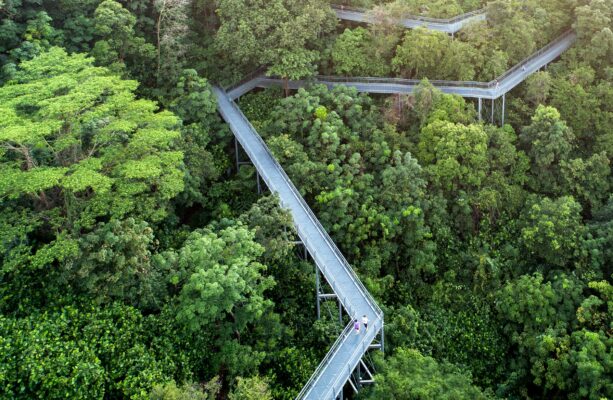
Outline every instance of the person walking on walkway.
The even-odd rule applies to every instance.
[[[368,317],[365,315],[363,315],[362,320],[362,325],[363,323],[365,333],[366,333],[368,324]]]
[[[360,333],[360,324],[357,319],[354,319],[354,327],[355,333],[356,335]]]

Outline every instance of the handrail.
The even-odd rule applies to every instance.
[[[336,352],[344,340],[350,333],[353,327],[353,321],[350,322],[341,333],[333,344],[330,348],[326,355],[322,360],[310,378],[296,397],[296,399],[302,398],[315,384],[321,375],[321,371],[328,365],[333,356]]]
[[[468,12],[449,18],[439,18],[424,16],[409,14],[403,15],[400,19],[407,19],[420,21],[432,23],[447,24],[451,24],[465,20],[477,15],[485,14],[485,8],[479,9]],[[350,11],[364,13],[364,14],[374,10],[360,7],[339,5],[333,4],[330,8],[341,11]]]
[[[570,28],[566,30],[552,41],[547,44],[519,62],[504,73],[495,80],[489,82],[489,86],[495,85],[496,80],[501,81],[506,78],[532,60],[536,58],[549,50],[557,45],[565,39],[570,35],[574,33],[574,29]]]
[[[573,29],[568,29],[551,42],[541,48],[512,67],[497,78],[488,82],[472,81],[431,80],[428,81],[436,86],[464,87],[473,88],[491,89],[496,86],[496,82],[500,83],[522,67],[554,47],[574,33]],[[347,77],[318,75],[313,77],[316,81],[329,82],[350,83],[348,82],[367,83],[395,84],[404,85],[418,85],[423,80],[417,79],[413,79],[390,77]]]
[[[255,138],[269,154],[273,161],[273,165],[276,170],[282,177],[303,210],[342,266],[353,283],[374,314],[373,323],[373,330],[379,323],[383,324],[383,312],[359,279],[357,275],[325,230],[306,203],[303,198],[278,162],[271,153],[263,139],[257,132],[250,122],[233,101],[229,101],[230,105],[241,120],[245,124],[255,133]],[[339,336],[301,392],[304,396],[322,377],[321,371],[327,366],[334,355],[338,350],[350,331],[352,324],[348,324]],[[345,296],[341,296],[336,280],[332,280],[330,283],[333,289],[338,295],[341,302],[353,318],[355,311]],[[326,267],[317,263],[324,274],[326,273]],[[267,178],[265,171],[261,171],[263,178]],[[308,237],[301,238],[308,243]],[[350,357],[354,357],[354,352]]]
[[[239,117],[255,134],[256,139],[271,157],[275,169],[282,177],[297,201],[299,205],[347,273],[350,279],[375,315],[372,322],[373,332],[383,329],[384,316],[382,311],[374,299],[366,289],[354,270],[345,258],[307,204],[302,196],[279,163],[271,153],[263,139],[235,103],[226,95],[230,104]],[[573,32],[570,28],[552,42],[537,51],[507,71],[497,79],[489,82],[432,80],[432,83],[439,86],[451,86],[474,87],[488,89],[497,86],[497,82],[507,78],[519,68],[551,49]],[[351,330],[352,326],[351,321],[344,329],[331,347],[326,355],[299,394],[298,399],[307,394],[321,378],[321,373],[329,364],[332,358],[337,352]],[[319,79],[331,82],[353,82],[360,81],[368,83],[384,83],[417,84],[420,80],[395,78],[351,77],[332,77],[320,76]],[[349,314],[354,317],[356,312],[345,296],[341,296],[337,286],[337,280],[331,279],[330,285]],[[227,91],[235,89],[253,80],[257,80],[262,75],[264,67],[260,67],[239,82],[229,87]],[[326,395],[336,394],[337,384],[340,380],[346,378],[346,374],[342,373],[335,376],[334,380],[328,388]],[[360,347],[356,346],[349,358],[350,364],[357,357]],[[361,341],[361,354],[365,353],[367,343],[366,336]],[[319,262],[318,266],[326,276],[327,269],[325,263]],[[310,242],[308,237],[301,237],[306,244]],[[347,365],[348,371],[351,375],[351,365]],[[310,249],[315,252],[314,256],[318,256],[315,248]],[[265,170],[260,172],[266,178]]]
[[[333,395],[335,394],[336,386],[339,381],[342,378],[339,374],[329,387],[324,398],[331,398],[333,397],[329,395]],[[362,340],[362,345],[361,349],[357,346],[350,356],[350,360],[352,360],[356,358],[356,354],[363,354],[365,353],[367,348],[366,345],[366,341]],[[378,322],[379,321],[375,321],[375,323],[373,323],[373,328],[376,332],[376,322]],[[358,350],[362,350],[359,353]],[[350,368],[349,364],[347,368]]]
[[[369,83],[373,83],[409,85],[416,85],[421,83],[422,79],[413,79],[390,77],[348,77],[330,76],[318,75],[313,78],[318,81],[329,82],[350,83],[348,82]],[[490,82],[466,81],[434,80],[429,80],[433,85],[442,86],[469,87],[485,88],[486,89],[491,87]]]
[[[356,285],[363,296],[367,301],[378,317],[382,315],[382,311],[378,305],[364,286],[351,266],[347,261],[335,244],[327,232],[323,227],[292,182],[285,172],[280,166],[278,162],[274,162],[277,170],[283,177],[299,202],[302,208],[315,226],[334,253],[339,262],[348,270],[350,278]],[[255,132],[257,132],[249,121],[234,102],[230,102],[232,106],[246,124]],[[265,149],[269,151],[266,144],[260,135],[256,135],[257,139],[261,142]],[[343,304],[348,311],[353,311],[351,305],[345,301]]]
[[[226,92],[229,92],[254,79],[258,77],[264,73],[266,71],[267,67],[265,66],[261,66],[256,69],[253,70],[237,82],[224,87],[223,87]]]

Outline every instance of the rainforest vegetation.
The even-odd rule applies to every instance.
[[[368,8],[374,17],[372,25],[339,21],[326,0],[0,0],[0,399],[294,399],[342,329],[335,302],[324,303],[320,320],[315,311],[315,266],[298,244],[291,216],[268,191],[258,195],[256,173],[218,113],[212,85],[228,86],[257,69],[288,81],[321,75],[423,78],[416,92],[408,95],[366,95],[349,88],[313,84],[298,90],[256,89],[237,102],[385,313],[386,352],[372,352],[375,382],[357,395],[359,399],[613,399],[613,17],[613,2],[605,0],[442,0],[348,1],[331,3]],[[441,79],[490,81],[570,28],[578,38],[567,52],[506,95],[507,117],[503,126],[478,120],[475,101],[439,92],[427,81]],[[488,17],[451,36],[421,28],[410,30],[398,26],[398,19],[410,14],[447,17],[482,8]]]

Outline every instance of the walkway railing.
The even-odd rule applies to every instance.
[[[388,77],[345,77],[321,75],[316,75],[312,80],[322,82],[355,83],[378,84],[418,85],[423,80],[417,79],[411,79]],[[459,81],[437,80],[427,80],[431,83],[436,86],[470,87],[473,88],[482,88],[486,89],[491,87],[491,83],[487,82],[469,81]]]
[[[336,340],[311,376],[309,380],[303,387],[299,394],[297,395],[296,399],[303,399],[308,391],[312,389],[317,381],[320,377],[322,375],[322,371],[328,366],[331,360],[333,355],[337,352],[345,338],[352,332],[353,328],[353,322],[350,322],[341,333]]]
[[[356,341],[366,350],[377,333],[383,326],[383,313],[361,282],[351,267],[306,203],[283,169],[271,153],[263,140],[235,103],[231,101],[228,95],[216,87],[214,91],[218,98],[220,111],[245,149],[262,177],[273,192],[278,192],[283,206],[290,209],[300,237],[347,312],[351,316],[366,313],[372,317],[372,328],[367,335],[349,339],[350,326],[346,327],[305,387],[302,395],[306,399],[327,399],[323,393],[329,390],[328,383],[334,380],[336,386],[332,389],[334,393],[338,393],[361,358],[361,354],[356,353],[353,345]]]
[[[468,81],[429,80],[429,82],[446,93],[458,94],[464,97],[475,98],[495,99],[501,97],[520,83],[528,76],[560,55],[570,47],[576,38],[574,31],[569,29],[551,42],[508,70],[496,79],[488,82]],[[289,86],[293,88],[301,87],[311,83],[320,83],[331,85],[338,83],[356,87],[360,92],[381,93],[410,93],[422,80],[387,77],[351,77],[325,76],[319,75],[300,81],[290,81]],[[245,91],[251,90],[254,86],[267,87],[280,83],[280,78],[257,77],[250,87],[244,87]]]
[[[512,67],[496,79],[499,81],[502,81],[526,65],[537,59],[542,55],[551,49],[555,47],[570,36],[575,35],[574,30],[570,28],[566,30],[555,39],[543,47],[539,49]],[[489,85],[495,84],[495,80],[489,82]]]
[[[367,290],[351,266],[317,218],[308,205],[289,177],[277,161],[275,165],[277,172],[281,174],[310,220],[316,227],[319,232],[334,252],[335,256],[341,264],[343,264],[349,274],[350,279],[355,283],[363,298],[365,298],[377,315],[382,315],[383,312],[374,299]],[[250,122],[239,109],[236,103],[232,102],[232,107],[238,112],[244,123],[248,125],[253,132],[257,132]],[[349,314],[354,315],[356,310],[347,302],[346,298],[339,298]],[[268,149],[266,144],[260,135],[256,135],[259,142],[267,149]],[[336,284],[333,280],[330,284],[335,293],[338,293]],[[325,266],[321,266],[322,271],[325,275]]]
[[[436,86],[474,88],[491,89],[495,87],[497,82],[500,83],[515,72],[521,69],[526,65],[531,63],[569,37],[575,33],[572,29],[568,29],[551,42],[533,53],[495,79],[489,82],[471,81],[433,80],[428,81]],[[347,82],[392,84],[407,85],[418,85],[422,80],[388,77],[343,77],[335,76],[317,75],[313,79],[317,81],[347,83]]]
[[[431,23],[442,24],[453,24],[470,18],[479,15],[485,14],[485,8],[480,9],[468,12],[449,18],[438,18],[418,15],[408,14],[401,15],[401,19],[407,19],[414,20]],[[342,11],[351,11],[366,14],[374,9],[369,9],[360,7],[339,5],[334,4],[330,6],[335,10]]]
[[[240,80],[230,85],[224,86],[224,90],[228,93],[237,88],[261,76],[266,72],[267,68],[266,66],[261,66],[246,75]]]
[[[291,199],[298,202],[299,209],[293,209],[299,214],[304,214],[308,220],[299,221],[295,218],[297,231],[340,301],[350,316],[356,316],[358,311],[364,312],[364,306],[360,311],[341,293],[349,288],[360,295],[352,300],[365,301],[373,318],[371,335],[380,329],[383,338],[383,312],[361,282],[357,275],[323,227],[283,169],[274,158],[263,140],[229,95],[217,88],[216,93],[219,99],[224,101],[225,111],[232,110],[233,120],[226,120],[230,124],[241,123],[248,127],[250,138],[256,140],[264,151],[250,155],[258,170],[269,186],[272,180],[269,176],[270,171],[263,170],[257,157],[264,157],[291,192]],[[330,399],[337,395],[344,385],[358,361],[367,350],[374,336],[359,338],[359,346],[351,347],[351,354],[346,349],[342,352],[346,363],[341,366],[331,364],[335,357],[339,355],[343,345],[348,345],[352,326],[351,322],[341,333],[298,396],[299,399],[305,398]],[[488,94],[502,95],[497,88],[506,80],[512,81],[505,85],[507,92],[518,79],[524,80],[528,72],[518,71],[528,64],[531,70],[541,63],[550,61],[570,46],[576,35],[570,30],[563,33],[560,37],[539,50],[503,74],[496,80],[488,82],[434,80],[430,82],[439,87],[456,88],[459,92],[473,90],[483,95]],[[393,84],[411,86],[419,84],[420,80],[396,78],[348,77],[321,76],[316,79],[325,83],[344,83],[369,85],[384,84]],[[263,78],[261,69],[255,71],[247,77],[228,89],[241,93],[262,84],[273,82],[275,78]],[[319,244],[325,243],[324,249],[332,252],[333,259],[326,259],[318,253],[316,246],[301,228],[302,223],[311,226],[310,232],[319,238]],[[345,281],[341,288],[334,276],[334,272],[329,270],[327,264],[337,268],[345,278],[349,277],[350,285]],[[324,373],[331,368],[341,368],[323,392],[321,384],[313,394],[314,389],[319,383],[328,385],[328,380],[321,380],[332,376]],[[567,41],[558,51],[545,56],[550,50],[560,45],[562,41]]]

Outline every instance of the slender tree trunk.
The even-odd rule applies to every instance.
[[[26,160],[26,170],[30,170],[34,168],[35,167],[35,163],[32,157],[31,156],[29,148],[23,146],[21,151],[24,156]]]
[[[165,13],[166,1],[163,1],[161,9],[160,9],[158,17],[156,26],[157,46],[157,75],[159,81],[159,76],[161,68],[161,27],[163,16],[164,11]]]
[[[39,198],[39,200],[42,204],[45,210],[46,210],[50,209],[49,204],[49,202],[46,194],[44,191],[40,191]]]

